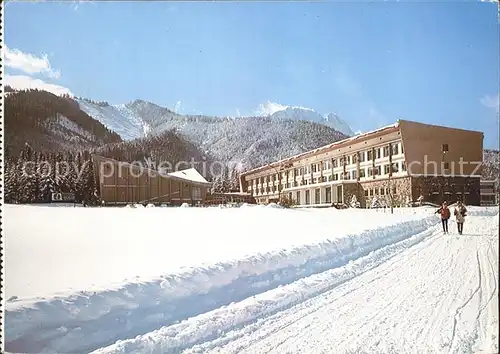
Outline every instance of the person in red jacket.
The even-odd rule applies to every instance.
[[[449,209],[446,200],[442,205],[436,212],[436,214],[438,213],[440,214],[442,223],[443,229],[444,234],[448,234],[448,221],[451,215],[451,213]]]

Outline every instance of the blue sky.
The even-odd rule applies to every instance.
[[[58,90],[65,89],[76,95],[118,104],[141,98],[188,114],[227,115],[251,115],[271,109],[276,104],[309,107],[322,114],[336,112],[356,130],[366,131],[393,122],[399,118],[485,131],[485,147],[498,147],[499,39],[497,4],[471,1],[429,2],[424,3],[408,2],[317,2],[141,2],[8,3],[5,15],[5,41],[12,60],[7,60],[6,82],[21,84],[33,82]]]

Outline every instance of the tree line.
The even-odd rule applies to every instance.
[[[76,203],[85,203],[91,205],[96,205],[100,203],[99,194],[99,184],[97,183],[95,169],[91,159],[90,151],[76,152],[70,152],[44,153],[33,150],[29,145],[25,146],[18,157],[11,157],[5,161],[5,185],[4,194],[5,202],[14,204],[39,203],[49,203],[52,199],[52,193],[74,193]]]

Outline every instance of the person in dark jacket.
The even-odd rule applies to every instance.
[[[463,232],[463,225],[465,221],[465,218],[467,210],[464,205],[461,201],[458,201],[454,211],[454,215],[456,219],[458,231],[458,232],[461,236]]]
[[[446,201],[442,203],[442,205],[436,212],[436,214],[440,213],[443,228],[443,232],[444,234],[448,234],[448,221],[451,215],[451,214]]]

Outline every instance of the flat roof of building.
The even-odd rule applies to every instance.
[[[324,151],[339,147],[348,143],[352,143],[358,140],[369,139],[372,135],[387,131],[394,131],[398,129],[399,125],[399,121],[391,125],[386,126],[364,133],[356,135],[355,136],[340,140],[330,144],[302,153],[259,167],[253,169],[242,173],[242,176],[245,175],[258,172],[264,170],[268,168],[277,167],[285,163],[290,163],[298,160],[307,156],[313,156],[318,154]]]
[[[484,134],[483,132],[463,129],[419,122],[399,119],[396,123],[389,125],[344,139],[332,143],[324,146],[283,159],[279,160],[275,162],[252,169],[244,172],[240,175],[242,176],[263,171],[269,168],[277,167],[287,163],[291,163],[307,156],[314,156],[322,152],[356,142],[371,138],[373,135],[385,132],[391,132],[399,130],[400,122],[406,122],[442,128],[452,129]]]

